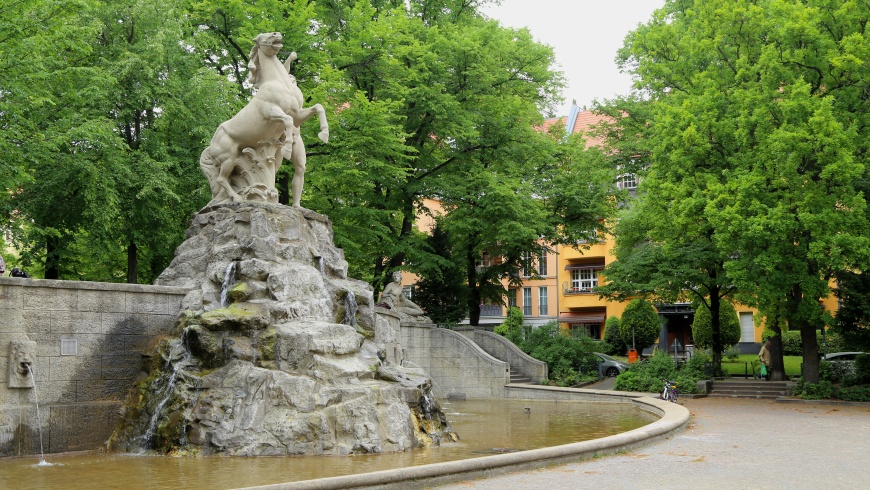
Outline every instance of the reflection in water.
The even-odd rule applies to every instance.
[[[52,455],[53,467],[35,467],[36,457],[0,460],[0,488],[28,489],[47,488],[104,489],[123,488],[166,488],[211,489],[234,488],[368,472],[526,450],[598,438],[634,429],[654,421],[658,418],[624,404],[509,400],[470,400],[445,403],[443,409],[462,441],[433,448],[403,452],[373,455],[304,457],[269,457],[247,458],[215,457],[189,458],[117,454],[78,454]]]

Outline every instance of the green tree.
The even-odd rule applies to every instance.
[[[678,186],[676,179],[691,178],[704,199],[688,201],[687,206],[699,206],[700,218],[714,224],[707,232],[712,249],[723,260],[722,267],[741,301],[760,308],[775,331],[783,320],[803,333],[803,376],[812,383],[818,380],[818,348],[815,331],[831,319],[817,307],[819,299],[830,294],[829,281],[837,271],[864,267],[869,251],[864,198],[858,184],[866,175],[868,100],[863,95],[870,70],[863,61],[870,45],[863,31],[870,6],[853,2],[832,3],[824,0],[793,2],[770,1],[674,0],[655,13],[651,21],[629,35],[619,59],[637,78],[637,86],[652,98],[650,120],[653,161],[651,173],[660,167],[673,168],[673,177],[661,180],[661,186]],[[783,377],[780,344],[774,342],[773,378]],[[675,210],[683,206],[682,200],[673,202]]]
[[[606,319],[605,325],[604,340],[611,348],[607,354],[616,355],[625,355],[627,351],[628,346],[622,339],[619,327],[620,323],[619,317],[611,316]]]
[[[517,307],[511,307],[503,323],[495,327],[494,332],[505,337],[516,345],[520,345],[524,340],[524,317],[521,309]]]
[[[21,136],[21,150],[40,157],[23,160],[28,178],[18,183],[6,210],[14,217],[12,232],[24,262],[47,278],[58,278],[111,281],[150,282],[168,263],[192,212],[207,201],[207,189],[198,171],[197,156],[216,125],[233,110],[225,80],[203,68],[197,56],[181,43],[185,30],[173,2],[167,0],[103,4],[98,2],[38,2],[51,24],[70,15],[65,7],[76,13],[68,22],[88,27],[66,31],[62,25],[34,45],[73,46],[50,54],[27,77],[39,88],[41,102],[12,107],[12,113],[26,106],[27,124],[10,123]],[[10,34],[26,38],[30,30]],[[146,272],[139,277],[143,264]],[[42,11],[26,15],[43,15]]]
[[[719,311],[720,341],[726,348],[734,345],[740,341],[741,332],[739,318],[733,305],[729,302],[725,301],[720,306]],[[708,349],[713,347],[712,328],[712,318],[711,311],[703,304],[695,309],[694,319],[692,325],[692,338],[696,347],[703,349]]]
[[[852,346],[847,350],[857,350],[870,351],[870,275],[851,271],[839,271],[837,275],[837,288],[835,292],[840,302],[840,306],[836,318],[836,329],[843,335],[847,345]]]
[[[620,320],[619,327],[620,335],[623,341],[626,345],[631,346],[640,352],[647,347],[651,346],[658,340],[661,330],[661,323],[658,315],[653,305],[649,301],[639,298],[631,301],[626,307]]]
[[[421,280],[416,282],[414,300],[435,323],[442,323],[455,324],[467,316],[466,296],[467,292],[462,264],[454,254],[452,240],[449,236],[437,222],[426,242],[432,252],[440,260],[433,260],[425,271],[421,271]]]

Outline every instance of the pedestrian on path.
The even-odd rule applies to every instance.
[[[770,341],[768,340],[762,347],[759,353],[759,358],[761,363],[760,370],[760,376],[769,381],[770,377],[770,364],[771,360],[770,353]]]

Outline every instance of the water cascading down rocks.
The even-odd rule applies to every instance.
[[[444,437],[455,438],[431,393],[431,379],[423,370],[401,367],[402,353],[394,329],[377,318],[372,289],[367,283],[349,278],[342,251],[334,245],[330,220],[298,205],[305,165],[298,125],[316,113],[321,117],[320,139],[327,142],[328,130],[321,106],[301,109],[302,96],[287,70],[295,55],[283,65],[275,58],[281,46],[281,33],[259,34],[251,54],[252,83],[260,90],[239,114],[220,126],[200,162],[212,190],[213,200],[195,216],[171,264],[155,283],[192,289],[184,299],[175,337],[157,339],[148,363],[147,374],[132,390],[123,419],[107,445],[112,449],[126,451],[154,450],[162,453],[253,455],[378,453],[439,444]],[[274,174],[283,157],[294,162],[293,207],[275,204]],[[275,109],[249,108],[279,101]],[[275,115],[276,121],[260,120],[263,114]]]

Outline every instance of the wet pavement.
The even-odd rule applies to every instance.
[[[513,473],[479,480],[473,480],[437,487],[441,489],[559,489],[578,488],[623,489],[696,489],[716,487],[766,489],[870,488],[870,404],[855,406],[805,402],[788,404],[767,400],[701,398],[680,401],[692,414],[687,430],[669,439],[625,453],[538,470]]]

